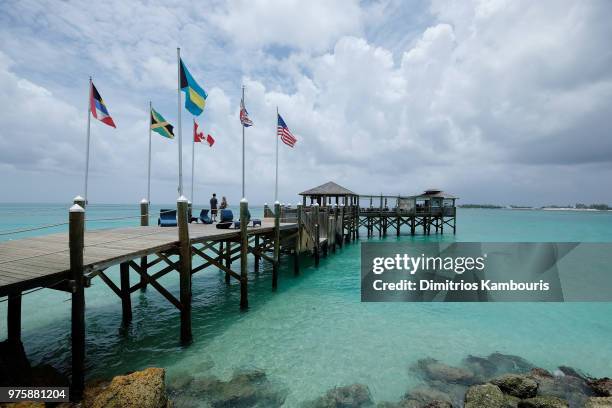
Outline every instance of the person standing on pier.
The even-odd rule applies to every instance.
[[[217,211],[217,207],[218,201],[216,197],[216,193],[213,193],[211,200],[210,198],[210,202],[212,221],[215,222],[216,222]]]
[[[227,209],[228,205],[227,200],[225,196],[223,196],[219,207],[221,209]]]

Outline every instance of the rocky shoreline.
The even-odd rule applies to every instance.
[[[358,383],[332,388],[318,398],[300,404],[300,408],[544,408],[612,408],[612,378],[593,378],[570,367],[561,366],[553,372],[537,367],[519,356],[497,353],[493,353],[485,357],[467,356],[459,366],[451,366],[432,358],[421,359],[407,367],[407,373],[421,379],[421,385],[408,389],[399,401],[374,401],[367,385]],[[277,384],[270,380],[264,371],[256,369],[235,371],[230,379],[224,380],[214,377],[196,377],[186,374],[175,377],[166,384],[165,370],[161,368],[148,368],[143,370],[115,377],[109,381],[95,381],[88,383],[85,391],[83,403],[76,406],[99,408],[121,408],[125,407],[158,408],[193,408],[200,407],[223,408],[268,408],[284,406],[289,390],[282,384]],[[63,385],[67,380],[49,367],[43,368],[29,368],[29,380],[38,385],[53,378],[55,385]],[[45,407],[42,403],[0,404],[0,407]],[[72,404],[65,403],[54,405],[60,408],[76,407]]]
[[[494,353],[486,357],[470,356],[465,358],[460,366],[450,366],[432,358],[420,359],[408,369],[423,380],[423,384],[408,390],[398,402],[373,402],[367,385],[357,384],[330,389],[326,395],[314,401],[304,404],[304,408],[456,408],[460,407],[473,408],[612,408],[612,378],[592,378],[569,367],[561,366],[553,373],[535,366],[521,357],[499,353]]]

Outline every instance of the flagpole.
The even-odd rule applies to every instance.
[[[86,151],[85,175],[84,186],[84,196],[85,204],[87,204],[88,194],[88,182],[89,162],[90,140],[91,109],[92,85],[92,78],[90,75],[89,80],[89,96],[87,105],[88,107],[87,112],[87,128]]]
[[[177,59],[178,71],[177,69],[178,76],[177,80],[178,80],[177,88],[178,112],[177,116],[178,118],[178,137],[179,141],[178,145],[179,163],[179,196],[183,196],[183,191],[182,168],[182,137],[181,114],[181,74],[181,67],[180,52],[180,48],[177,47]]]
[[[276,142],[276,158],[275,179],[275,204],[278,200],[278,164],[279,148],[278,150],[279,144],[278,130],[277,128]],[[279,116],[278,109],[278,105],[277,108],[277,126],[278,128],[278,114]]]
[[[245,198],[245,128],[244,124],[241,123],[242,127],[242,198]],[[245,105],[244,96],[244,92],[245,88],[243,84],[242,89],[242,102],[241,111]]]
[[[148,173],[147,196],[147,200],[149,204],[150,202],[151,179],[151,145],[152,141],[151,140],[151,123],[152,107],[152,103],[150,100],[149,105],[148,128]]]
[[[191,196],[190,196],[192,203],[195,203],[194,196],[194,163],[195,157],[195,132],[192,138],[192,158],[191,187]],[[195,128],[195,116],[193,119],[194,125],[194,130]]]

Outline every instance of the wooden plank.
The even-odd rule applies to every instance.
[[[33,280],[43,281],[48,277],[57,277],[69,270],[68,234],[64,232],[42,236],[0,242],[0,287],[4,290],[22,282],[24,287],[31,285]],[[110,266],[162,251],[171,251],[178,246],[177,228],[168,228],[140,226],[98,230],[89,230],[84,233],[84,263],[85,271],[94,275],[96,271],[105,269]],[[222,240],[240,240],[240,229],[225,230],[216,229],[213,225],[190,224],[189,229],[191,243],[202,243],[218,256],[220,252],[214,248],[209,248],[211,242]],[[270,236],[274,230],[274,220],[263,220],[263,227],[247,227],[247,235]],[[280,223],[279,228],[282,231],[298,229],[296,223]],[[230,253],[231,261],[237,258],[231,255],[240,254],[240,246],[233,246]],[[149,267],[162,261],[156,260],[150,263]]]

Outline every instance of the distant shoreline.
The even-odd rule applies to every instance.
[[[524,211],[528,210],[535,211],[560,211],[583,212],[612,212],[612,209],[605,209],[585,208],[563,207],[521,207],[499,206],[495,206],[485,205],[481,206],[475,205],[469,206],[458,206],[458,208],[465,209],[483,209],[506,210],[520,210]]]

